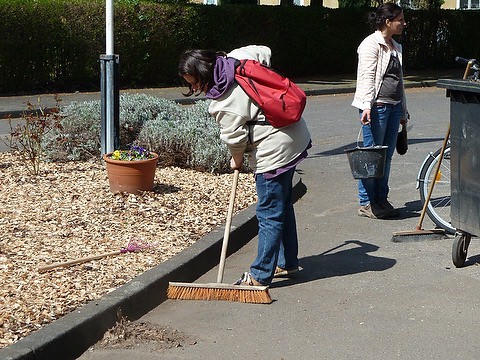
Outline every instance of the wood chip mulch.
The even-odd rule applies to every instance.
[[[39,176],[29,175],[25,162],[13,153],[0,153],[0,283],[0,348],[13,343],[86,303],[114,290],[140,274],[173,256],[225,221],[233,174],[218,175],[173,167],[157,168],[154,191],[139,195],[110,193],[105,167],[100,161],[57,163],[43,163]],[[253,174],[240,174],[235,209],[235,214],[256,202]],[[111,256],[67,267],[60,267],[44,272],[38,272],[40,266],[73,260],[120,250],[133,242],[143,245],[141,250]]]

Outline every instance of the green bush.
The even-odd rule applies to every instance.
[[[229,171],[229,154],[226,147],[219,138],[220,131],[218,126],[208,112],[209,101],[199,101],[190,106],[179,105],[173,101],[144,94],[121,94],[119,103],[120,131],[120,149],[125,149],[132,145],[138,145],[158,153],[160,157],[159,162],[162,166],[172,165],[219,173]],[[69,104],[61,110],[62,119],[60,128],[53,130],[46,135],[42,143],[45,150],[45,160],[50,161],[85,160],[100,156],[100,100]]]
[[[357,58],[356,50],[362,39],[372,31],[366,20],[366,14],[373,9],[361,8],[328,9],[320,7],[288,6],[270,6],[227,4],[220,6],[207,6],[196,4],[182,4],[182,0],[169,3],[143,0],[124,0],[115,2],[114,37],[114,52],[119,55],[119,84],[121,88],[180,86],[177,68],[179,55],[187,48],[204,48],[229,51],[237,47],[249,44],[265,44],[273,50],[272,64],[275,69],[289,77],[297,77],[355,73]],[[83,90],[98,90],[100,85],[100,56],[105,50],[105,0],[0,0],[0,94],[53,92]],[[406,70],[454,67],[456,54],[468,58],[480,58],[480,49],[471,45],[480,42],[480,33],[475,29],[480,19],[480,11],[432,10],[404,10],[408,25],[399,40],[404,45]]]
[[[0,30],[2,34],[0,41],[0,91],[4,92],[17,91],[30,92],[34,91],[39,92],[65,88],[72,90],[99,87],[98,74],[99,70],[98,59],[102,49],[104,30],[104,11],[100,11],[93,1],[85,0],[62,1],[56,0],[43,0],[39,1],[29,0],[1,0],[0,5]]]

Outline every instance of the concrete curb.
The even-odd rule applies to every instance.
[[[188,248],[161,264],[147,271],[121,287],[97,300],[90,302],[73,312],[34,332],[18,342],[0,350],[0,359],[9,360],[45,360],[60,359],[64,360],[75,359],[102,338],[103,334],[116,323],[120,309],[121,315],[131,320],[136,320],[166,300],[166,292],[169,281],[192,282],[199,277],[217,265],[222,243],[224,227],[220,227],[215,229]],[[232,229],[229,241],[228,255],[237,251],[257,235],[257,223],[254,204],[237,215],[232,220]],[[306,188],[297,173],[294,178],[294,202],[306,193]]]

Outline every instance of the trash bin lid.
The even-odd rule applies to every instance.
[[[458,79],[438,79],[436,86],[440,88],[444,88],[448,90],[462,91],[480,93],[480,82],[476,82],[468,80]]]

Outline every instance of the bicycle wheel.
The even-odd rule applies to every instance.
[[[451,200],[450,175],[450,145],[447,145],[444,152],[441,166],[439,170],[427,209],[427,213],[431,220],[438,226],[442,228],[449,234],[455,234],[455,229],[451,224],[450,204]],[[434,180],[435,173],[440,156],[441,148],[435,152],[430,154],[424,163],[419,176],[419,187],[421,202],[423,207],[433,180]]]

